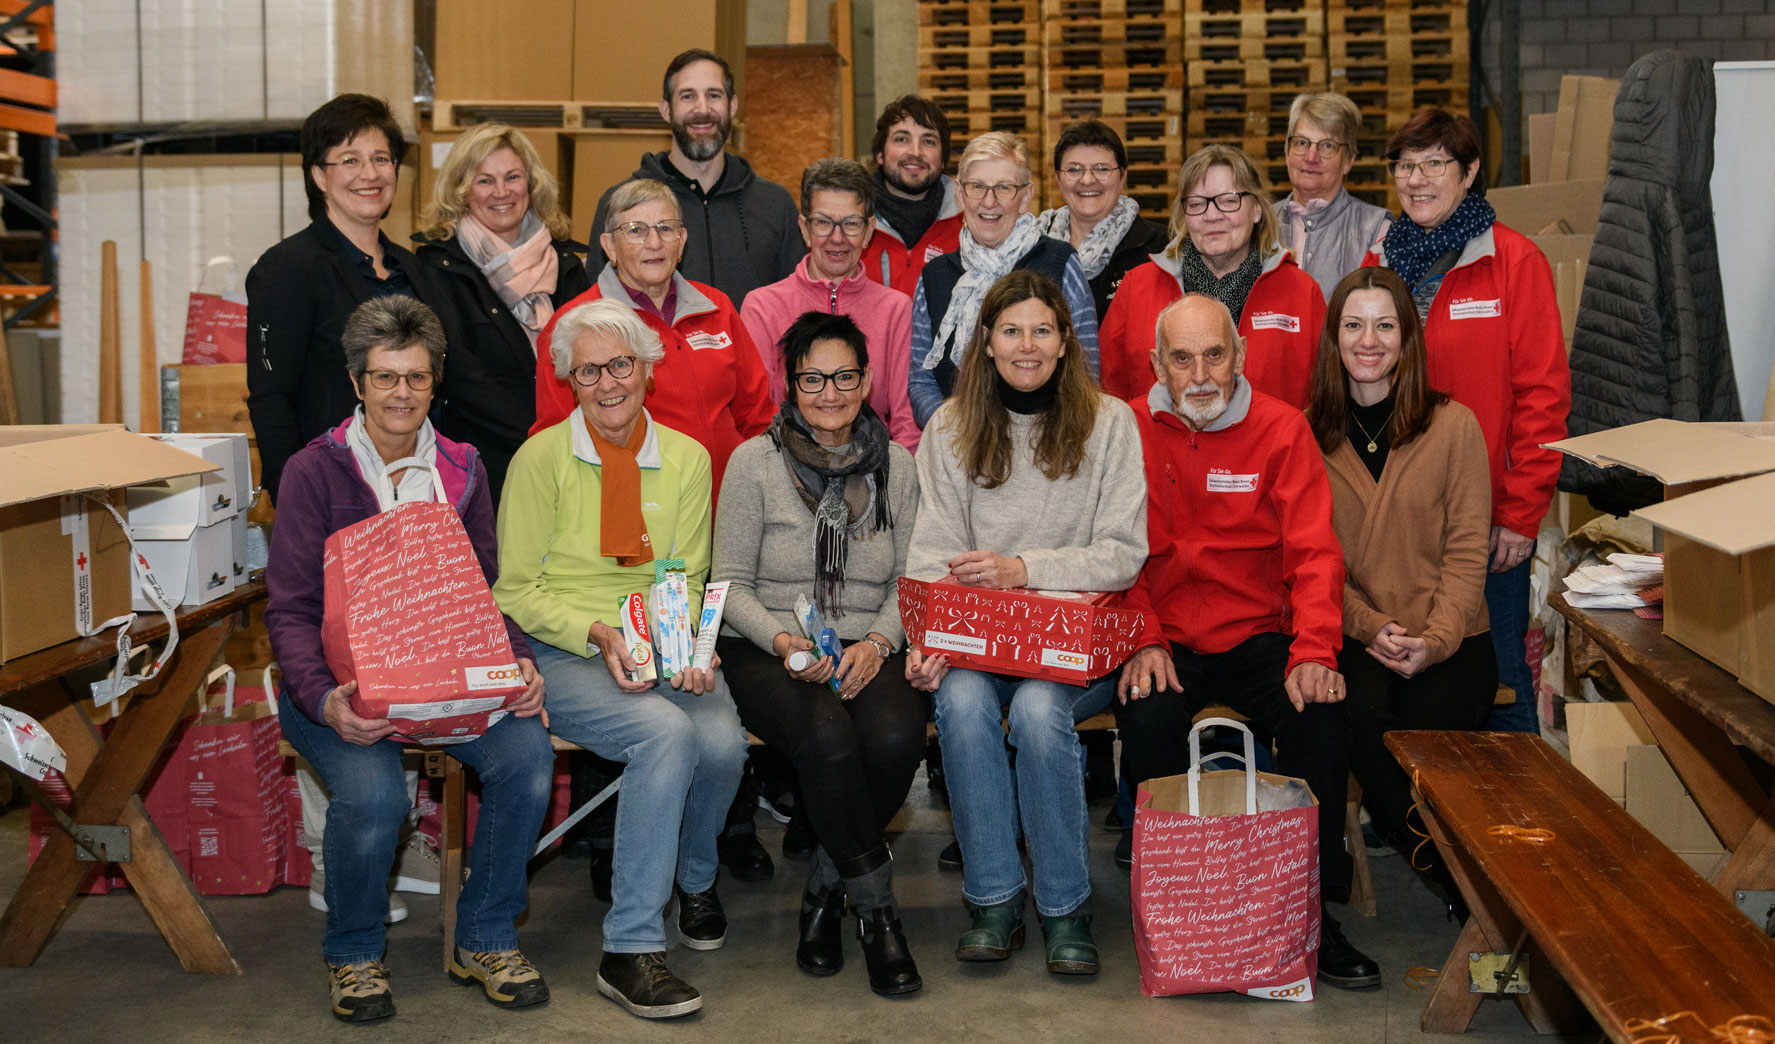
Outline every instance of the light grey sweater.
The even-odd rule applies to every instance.
[[[931,417],[916,455],[922,496],[905,575],[933,581],[949,573],[947,563],[961,552],[981,549],[1024,560],[1030,588],[1069,591],[1120,591],[1132,586],[1147,557],[1147,491],[1141,446],[1134,414],[1126,403],[1103,394],[1094,430],[1087,440],[1084,457],[1075,475],[1051,482],[1034,464],[1031,436],[1035,418],[1012,413],[1010,434],[1014,442],[1011,473],[1005,484],[989,491],[968,479],[956,452],[953,422],[957,401],[950,399]]]
[[[792,610],[798,594],[813,600],[815,577],[815,525],[813,515],[795,489],[782,456],[768,435],[759,435],[738,446],[727,463],[716,514],[711,582],[730,581],[722,633],[744,637],[769,653],[777,633],[801,634]],[[850,538],[842,599],[843,616],[828,615],[827,622],[845,642],[855,641],[874,631],[898,649],[905,641],[897,602],[897,578],[902,575],[919,503],[919,486],[912,456],[902,445],[889,444],[888,491],[893,526],[877,533],[867,527]]]

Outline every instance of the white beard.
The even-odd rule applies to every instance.
[[[1229,406],[1229,400],[1224,390],[1215,382],[1205,382],[1188,386],[1184,391],[1184,396],[1178,399],[1175,404],[1176,412],[1190,423],[1195,429],[1202,430],[1219,418]],[[1205,407],[1197,407],[1191,404],[1187,396],[1197,393],[1203,393],[1213,391],[1217,398]]]

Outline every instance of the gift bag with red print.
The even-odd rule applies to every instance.
[[[247,342],[247,299],[235,289],[238,267],[231,257],[221,256],[210,260],[197,290],[190,294],[188,308],[182,357],[182,364],[245,363]],[[227,265],[225,280],[213,281],[217,268]]]
[[[241,686],[233,691],[233,698],[200,714],[187,731],[185,742],[190,877],[200,893],[215,895],[262,894],[284,883],[289,835],[288,781],[279,747],[281,734],[276,705],[266,688]]]

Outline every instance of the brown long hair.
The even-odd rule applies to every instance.
[[[1094,428],[1099,405],[1099,388],[1086,368],[1069,309],[1060,288],[1046,276],[1029,269],[1017,269],[997,280],[984,296],[979,320],[963,359],[954,394],[955,406],[950,415],[955,428],[958,457],[969,479],[987,490],[996,488],[1009,479],[1012,465],[1009,412],[998,394],[996,362],[985,353],[991,332],[1004,310],[1029,299],[1040,300],[1054,312],[1062,337],[1063,353],[1057,362],[1059,381],[1054,402],[1037,418],[1033,435],[1035,464],[1050,481],[1075,475],[1082,461],[1087,440]]]
[[[1329,300],[1314,367],[1306,414],[1321,452],[1332,453],[1346,434],[1347,373],[1339,349],[1338,329],[1349,294],[1359,290],[1384,290],[1391,295],[1400,322],[1401,352],[1391,380],[1395,406],[1386,430],[1392,448],[1404,446],[1428,429],[1434,409],[1450,397],[1429,385],[1423,327],[1414,302],[1402,279],[1390,269],[1378,266],[1358,268],[1339,281]]]

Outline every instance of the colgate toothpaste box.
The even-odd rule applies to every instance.
[[[909,642],[927,655],[946,654],[955,666],[1082,685],[1117,669],[1134,652],[1145,623],[1143,612],[1117,607],[1119,593],[1038,591],[1030,589],[992,590],[969,587],[947,578],[930,583],[902,576],[898,583],[900,615]]]

